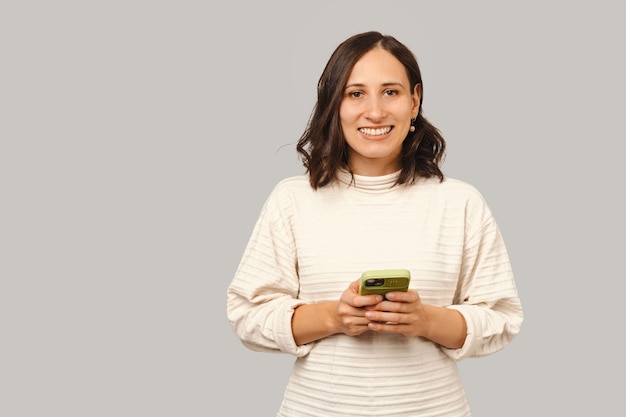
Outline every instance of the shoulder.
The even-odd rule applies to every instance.
[[[485,199],[480,191],[473,185],[469,183],[458,179],[446,177],[443,182],[436,179],[425,180],[422,187],[425,191],[429,200],[434,206],[439,207],[447,213],[451,215],[461,216],[467,220],[475,221],[482,223],[493,216]]]
[[[272,207],[285,209],[292,204],[293,201],[301,199],[305,195],[310,194],[312,191],[307,175],[296,175],[294,176],[286,177],[275,184],[268,196],[265,204]]]
[[[432,178],[425,180],[421,183],[421,188],[426,192],[430,192],[435,194],[439,194],[446,199],[469,200],[473,200],[484,203],[484,199],[482,194],[474,185],[458,179],[447,177],[442,181],[437,178]]]
[[[285,178],[281,180],[276,184],[275,189],[283,189],[296,188],[298,189],[304,186],[310,188],[309,177],[310,176],[303,174],[299,175],[296,175]]]
[[[308,192],[312,191],[312,187],[310,186],[309,179],[308,175],[298,175],[287,177],[281,180],[276,184],[271,192],[271,196],[280,196],[291,195],[299,193]]]
[[[473,185],[467,182],[458,179],[446,177],[442,183],[442,185],[445,189],[451,193],[456,194],[465,198],[473,199],[484,200],[483,196],[479,190]]]

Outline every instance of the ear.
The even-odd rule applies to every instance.
[[[413,118],[416,118],[419,113],[420,105],[421,104],[422,88],[421,83],[419,83],[415,85],[414,90],[412,96],[413,105],[412,108],[412,112]]]

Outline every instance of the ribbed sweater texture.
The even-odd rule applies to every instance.
[[[292,354],[296,360],[277,417],[433,416],[468,417],[471,413],[457,367],[457,360],[491,354],[506,346],[520,330],[523,314],[507,251],[498,226],[482,195],[472,186],[456,179],[422,179],[411,185],[394,185],[399,173],[377,177],[351,176],[343,171],[338,182],[316,190],[311,189],[306,175],[288,177],[277,184],[263,206],[239,265],[227,291],[227,316],[234,330],[244,345],[253,350]],[[335,335],[299,347],[294,343],[291,320],[295,307],[302,304],[338,300],[343,291],[367,269],[403,268],[411,271],[411,288],[418,291],[422,302],[458,310],[466,319],[468,332],[464,347],[457,349],[447,349],[424,338],[378,333],[369,331],[359,336]]]

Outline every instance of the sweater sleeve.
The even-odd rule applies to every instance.
[[[273,190],[260,213],[233,279],[227,290],[227,318],[244,346],[257,351],[289,353],[298,356],[306,355],[310,351],[311,345],[297,346],[294,340],[291,325],[294,309],[305,302],[298,299],[299,287],[295,245],[291,226],[290,205],[289,196],[278,187]]]
[[[463,257],[455,303],[448,308],[456,309],[463,315],[467,324],[467,334],[464,346],[459,349],[442,349],[446,354],[456,360],[467,357],[477,357],[492,354],[502,349],[519,333],[523,320],[523,313],[506,247],[499,229],[487,206],[482,200],[478,209],[473,211],[474,220],[480,220],[480,227],[474,232],[469,234],[464,246]]]

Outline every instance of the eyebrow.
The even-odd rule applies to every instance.
[[[403,86],[401,82],[387,82],[382,84],[383,87],[396,86],[404,87]],[[361,83],[354,83],[346,85],[345,89],[353,87],[365,87],[365,84]]]

